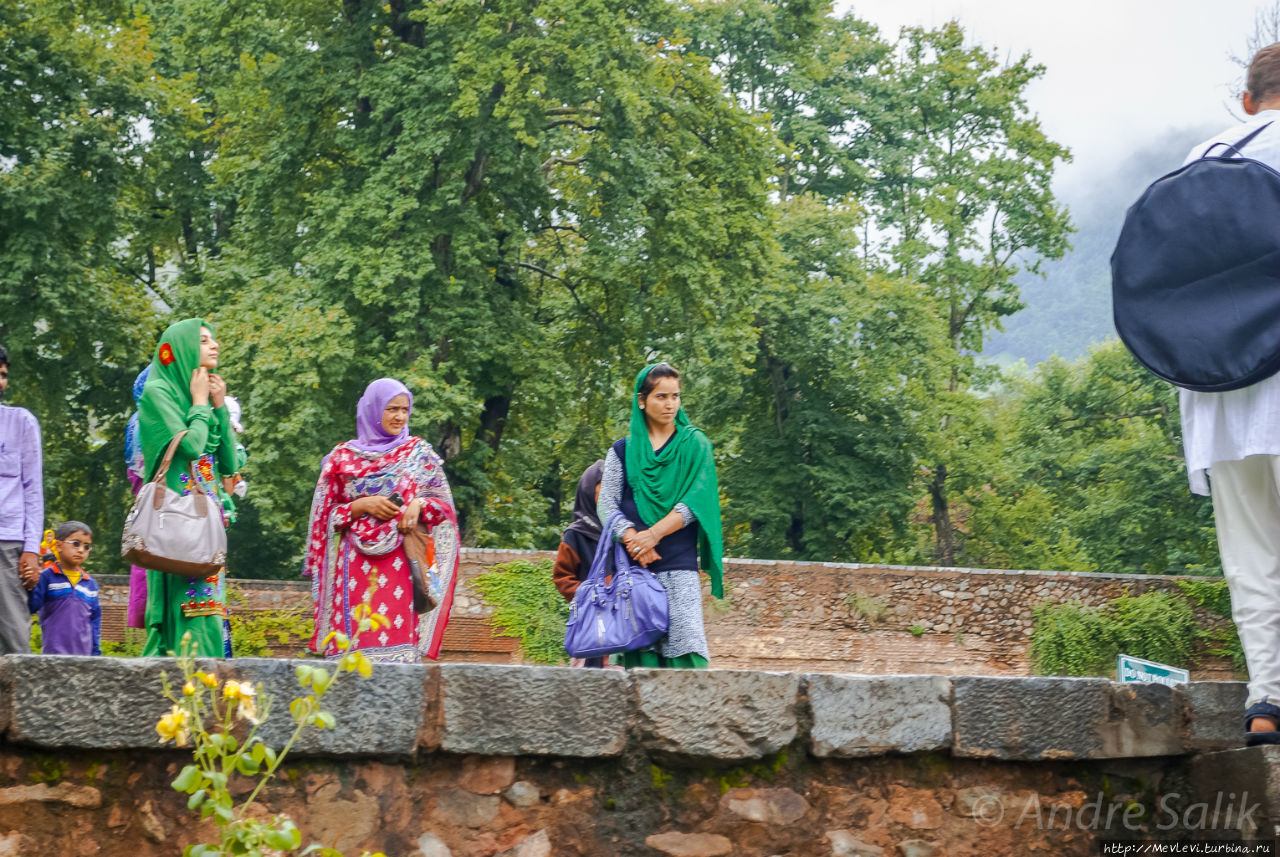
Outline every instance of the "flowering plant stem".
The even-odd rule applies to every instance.
[[[342,653],[333,672],[323,666],[296,665],[297,684],[305,693],[292,701],[288,709],[295,726],[281,751],[267,746],[258,733],[271,711],[271,700],[263,695],[261,686],[228,678],[220,681],[215,674],[196,669],[189,634],[184,636],[178,660],[184,681],[179,692],[174,690],[166,673],[163,677],[163,694],[174,704],[155,726],[162,744],[172,741],[178,746],[193,745],[193,764],[186,765],[171,784],[175,790],[189,794],[188,807],[205,819],[212,819],[218,830],[218,842],[192,845],[183,850],[184,857],[213,857],[217,855],[249,855],[259,857],[294,854],[341,857],[337,851],[313,844],[299,852],[303,837],[291,819],[282,813],[265,820],[248,815],[263,788],[273,777],[306,728],[333,729],[337,724],[332,714],[320,706],[340,672],[356,672],[366,679],[372,675],[372,663],[345,635],[333,633],[325,641],[325,647],[332,640]],[[388,622],[370,609],[372,588],[354,612],[359,634]],[[236,775],[258,779],[255,786],[240,806],[236,806],[229,785]]]

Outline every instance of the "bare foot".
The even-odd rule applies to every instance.
[[[1250,727],[1249,731],[1253,732],[1272,731],[1277,731],[1277,724],[1273,719],[1261,716],[1257,716],[1251,719]]]

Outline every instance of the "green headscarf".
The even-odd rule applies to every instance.
[[[700,530],[698,540],[701,563],[711,580],[713,596],[723,598],[723,541],[717,476],[710,441],[700,429],[692,425],[683,408],[678,411],[675,422],[675,434],[659,452],[653,449],[644,415],[639,405],[639,394],[644,380],[657,364],[651,364],[640,371],[635,380],[631,410],[630,428],[625,457],[627,480],[632,487],[637,508],[644,521],[655,524],[682,501],[694,513]]]
[[[151,363],[150,370],[138,408],[141,445],[148,479],[152,477],[168,445],[176,434],[187,427],[188,414],[193,404],[190,389],[193,372],[199,367],[201,327],[212,329],[203,319],[191,318],[172,324],[162,333]]]

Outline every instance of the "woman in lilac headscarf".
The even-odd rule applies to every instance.
[[[412,663],[437,656],[451,607],[457,571],[459,541],[456,514],[442,462],[429,443],[408,433],[413,395],[401,382],[385,377],[369,384],[357,407],[357,437],[334,448],[323,461],[312,504],[304,574],[312,579],[315,625],[311,649],[332,658],[341,654],[332,639],[332,631],[355,638],[357,621],[354,609],[367,599],[371,610],[389,620],[359,636],[356,646],[373,660]],[[426,613],[415,614],[409,564],[403,544],[404,534],[420,522],[428,526],[427,571],[434,607]]]

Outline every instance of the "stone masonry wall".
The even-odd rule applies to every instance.
[[[1211,834],[1232,839],[1267,836],[1275,813],[1266,774],[1280,759],[1261,750],[1213,752],[1237,744],[1243,685],[1202,682],[1180,687],[1118,685],[1104,680],[923,676],[861,676],[733,671],[599,670],[447,663],[421,666],[378,665],[368,681],[345,675],[326,702],[338,727],[306,736],[262,798],[258,813],[288,812],[309,840],[339,848],[351,857],[367,847],[394,857],[937,857],[1095,856],[1102,840],[1140,836],[1179,842],[1206,831],[1194,808],[1214,798],[1196,787],[1197,766],[1229,779],[1234,815],[1215,814]],[[162,672],[176,672],[171,659],[0,657],[0,855],[95,855],[99,857],[159,857],[211,836],[169,784],[191,755],[157,743],[153,724],[169,706],[159,695]],[[279,747],[287,731],[283,702],[296,694],[293,662],[247,659],[205,664],[222,678],[252,681],[279,702],[260,734]],[[1251,763],[1255,780],[1239,778],[1242,759]],[[232,791],[245,795],[252,784],[235,778]],[[1169,827],[1158,808],[1175,813]]]
[[[1076,602],[1097,607],[1113,598],[1156,590],[1179,593],[1177,576],[1158,576],[877,566],[829,563],[804,563],[730,559],[725,561],[726,600],[715,601],[704,586],[704,613],[713,663],[717,667],[876,674],[917,673],[960,675],[1030,675],[1028,652],[1033,608],[1040,603]],[[516,641],[495,635],[487,618],[492,610],[470,586],[470,580],[491,566],[517,559],[552,558],[550,553],[468,549],[463,552],[462,575],[442,654],[442,661],[520,663]],[[279,609],[290,606],[311,611],[307,582],[238,580],[234,584],[246,600],[239,609]],[[124,577],[103,576],[104,640],[123,640],[123,612],[127,597]],[[1196,679],[1232,679],[1229,663],[1208,659],[1193,675]],[[1225,621],[1197,607],[1198,618],[1204,627],[1220,627]],[[281,647],[280,655],[294,655],[303,643]]]

